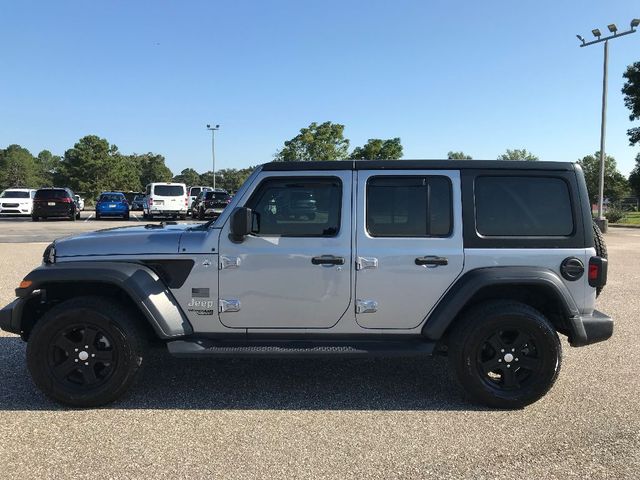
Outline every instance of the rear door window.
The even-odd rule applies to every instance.
[[[446,177],[435,176],[429,177],[398,176],[394,177],[379,176],[371,178],[367,183],[366,214],[366,227],[369,234],[373,237],[446,237],[450,235],[452,230],[452,189],[450,180]]]
[[[171,197],[182,196],[184,195],[184,187],[180,185],[156,185],[154,188],[154,195],[161,196]]]
[[[555,177],[482,176],[475,179],[476,230],[481,236],[570,236],[574,231],[574,222],[569,187],[563,179]]]
[[[3,192],[0,194],[0,198],[29,198],[29,192],[25,191],[8,190]]]

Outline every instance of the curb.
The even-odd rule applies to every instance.
[[[640,229],[640,225],[636,224],[623,224],[615,223],[617,224],[612,223],[608,224],[609,227],[618,228],[625,228]]]

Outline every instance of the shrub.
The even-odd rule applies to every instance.
[[[618,208],[610,208],[606,211],[605,216],[610,223],[617,223],[624,219],[625,215],[624,211]]]

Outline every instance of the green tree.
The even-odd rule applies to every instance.
[[[623,76],[627,80],[623,86],[622,91],[624,95],[624,102],[626,107],[630,109],[631,113],[629,116],[630,121],[640,120],[640,61],[628,66]],[[632,146],[640,142],[640,127],[630,128],[627,132]]]
[[[3,189],[11,187],[28,187],[39,186],[38,177],[34,158],[30,152],[26,149],[16,144],[8,146],[5,150],[0,150],[0,188]]]
[[[512,149],[514,150],[507,149],[505,153],[501,155],[496,159],[500,160],[523,161],[537,161],[540,159],[532,153],[527,151],[526,149]]]
[[[349,140],[344,138],[344,125],[327,122],[320,124],[313,122],[306,128],[302,128],[299,134],[290,140],[284,142],[284,147],[276,153],[274,161],[329,161],[346,159],[348,156]]]
[[[189,186],[199,185],[201,181],[200,176],[193,168],[187,168],[182,170],[180,174],[175,176],[173,179],[173,182],[184,183]]]
[[[450,160],[470,160],[473,158],[469,155],[468,155],[461,151],[456,152],[452,151],[449,151],[446,157]]]
[[[628,182],[632,192],[636,197],[640,197],[640,153],[638,153],[635,159],[636,164],[629,177]]]
[[[380,139],[369,139],[365,145],[361,147],[356,147],[351,154],[349,158],[356,160],[391,160],[400,159],[403,154],[403,149],[400,138],[396,137],[391,139],[384,140]]]
[[[73,147],[65,152],[64,159],[60,165],[60,178],[75,191],[83,193],[91,198],[97,197],[100,192],[115,190],[124,191],[140,189],[140,181],[138,165],[129,157],[121,154],[116,145],[110,145],[107,140],[93,135],[89,135],[80,139]]]
[[[216,188],[222,188],[230,192],[236,192],[242,185],[253,171],[256,167],[249,167],[247,168],[239,169],[229,168],[216,171]],[[213,178],[211,170],[200,175],[202,184],[210,186],[213,185]]]
[[[626,178],[618,171],[616,162],[614,158],[610,156],[606,156],[605,167],[604,198],[614,202],[624,197],[629,192],[629,185]],[[598,202],[600,171],[600,152],[596,152],[595,154],[586,156],[577,162],[582,167],[584,171],[587,187],[591,204]]]
[[[131,155],[131,157],[137,165],[139,172],[139,181],[142,187],[145,188],[147,184],[154,182],[170,182],[173,178],[173,174],[169,168],[165,165],[165,158],[161,155],[149,152],[149,153],[139,155],[135,154]]]
[[[42,150],[35,159],[35,163],[37,174],[39,178],[39,185],[44,186],[55,186],[60,167],[60,164],[62,159],[60,156],[54,155],[48,150]]]

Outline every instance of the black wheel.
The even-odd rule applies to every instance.
[[[593,228],[594,244],[597,256],[607,259],[608,255],[606,245],[603,234],[597,224],[593,221]],[[605,286],[601,286],[596,288],[596,296],[599,296]]]
[[[181,214],[183,215],[179,215],[180,220],[185,220],[187,215],[185,214]]]
[[[476,401],[492,407],[508,409],[521,408],[534,402],[546,394],[556,381],[561,366],[561,345],[555,329],[541,313],[529,306],[518,302],[495,301],[482,304],[467,311],[454,327],[449,344],[449,361],[452,369],[469,396]]]
[[[76,213],[76,219],[79,220],[81,219],[81,213],[79,209]]]
[[[148,221],[149,220],[153,220],[154,219],[154,215],[149,213],[147,216]]]
[[[99,212],[96,212],[95,216],[96,220],[100,220],[101,218],[101,216]]]
[[[129,220],[130,218],[130,214],[128,211],[123,217],[124,220]]]
[[[112,402],[123,394],[130,386],[138,375],[144,354],[143,333],[139,331],[132,313],[117,303],[104,298],[87,296],[69,300],[58,305],[45,314],[36,324],[30,336],[27,347],[27,365],[35,384],[48,396],[61,403],[78,407],[96,407]]]
[[[201,220],[205,220],[205,215],[201,208],[198,213],[198,219]]]
[[[37,222],[39,221],[39,217],[35,216],[33,216],[31,217],[33,222]]]
[[[77,219],[76,213],[75,212],[71,212],[70,216],[69,217],[70,220],[72,221],[76,221]]]

